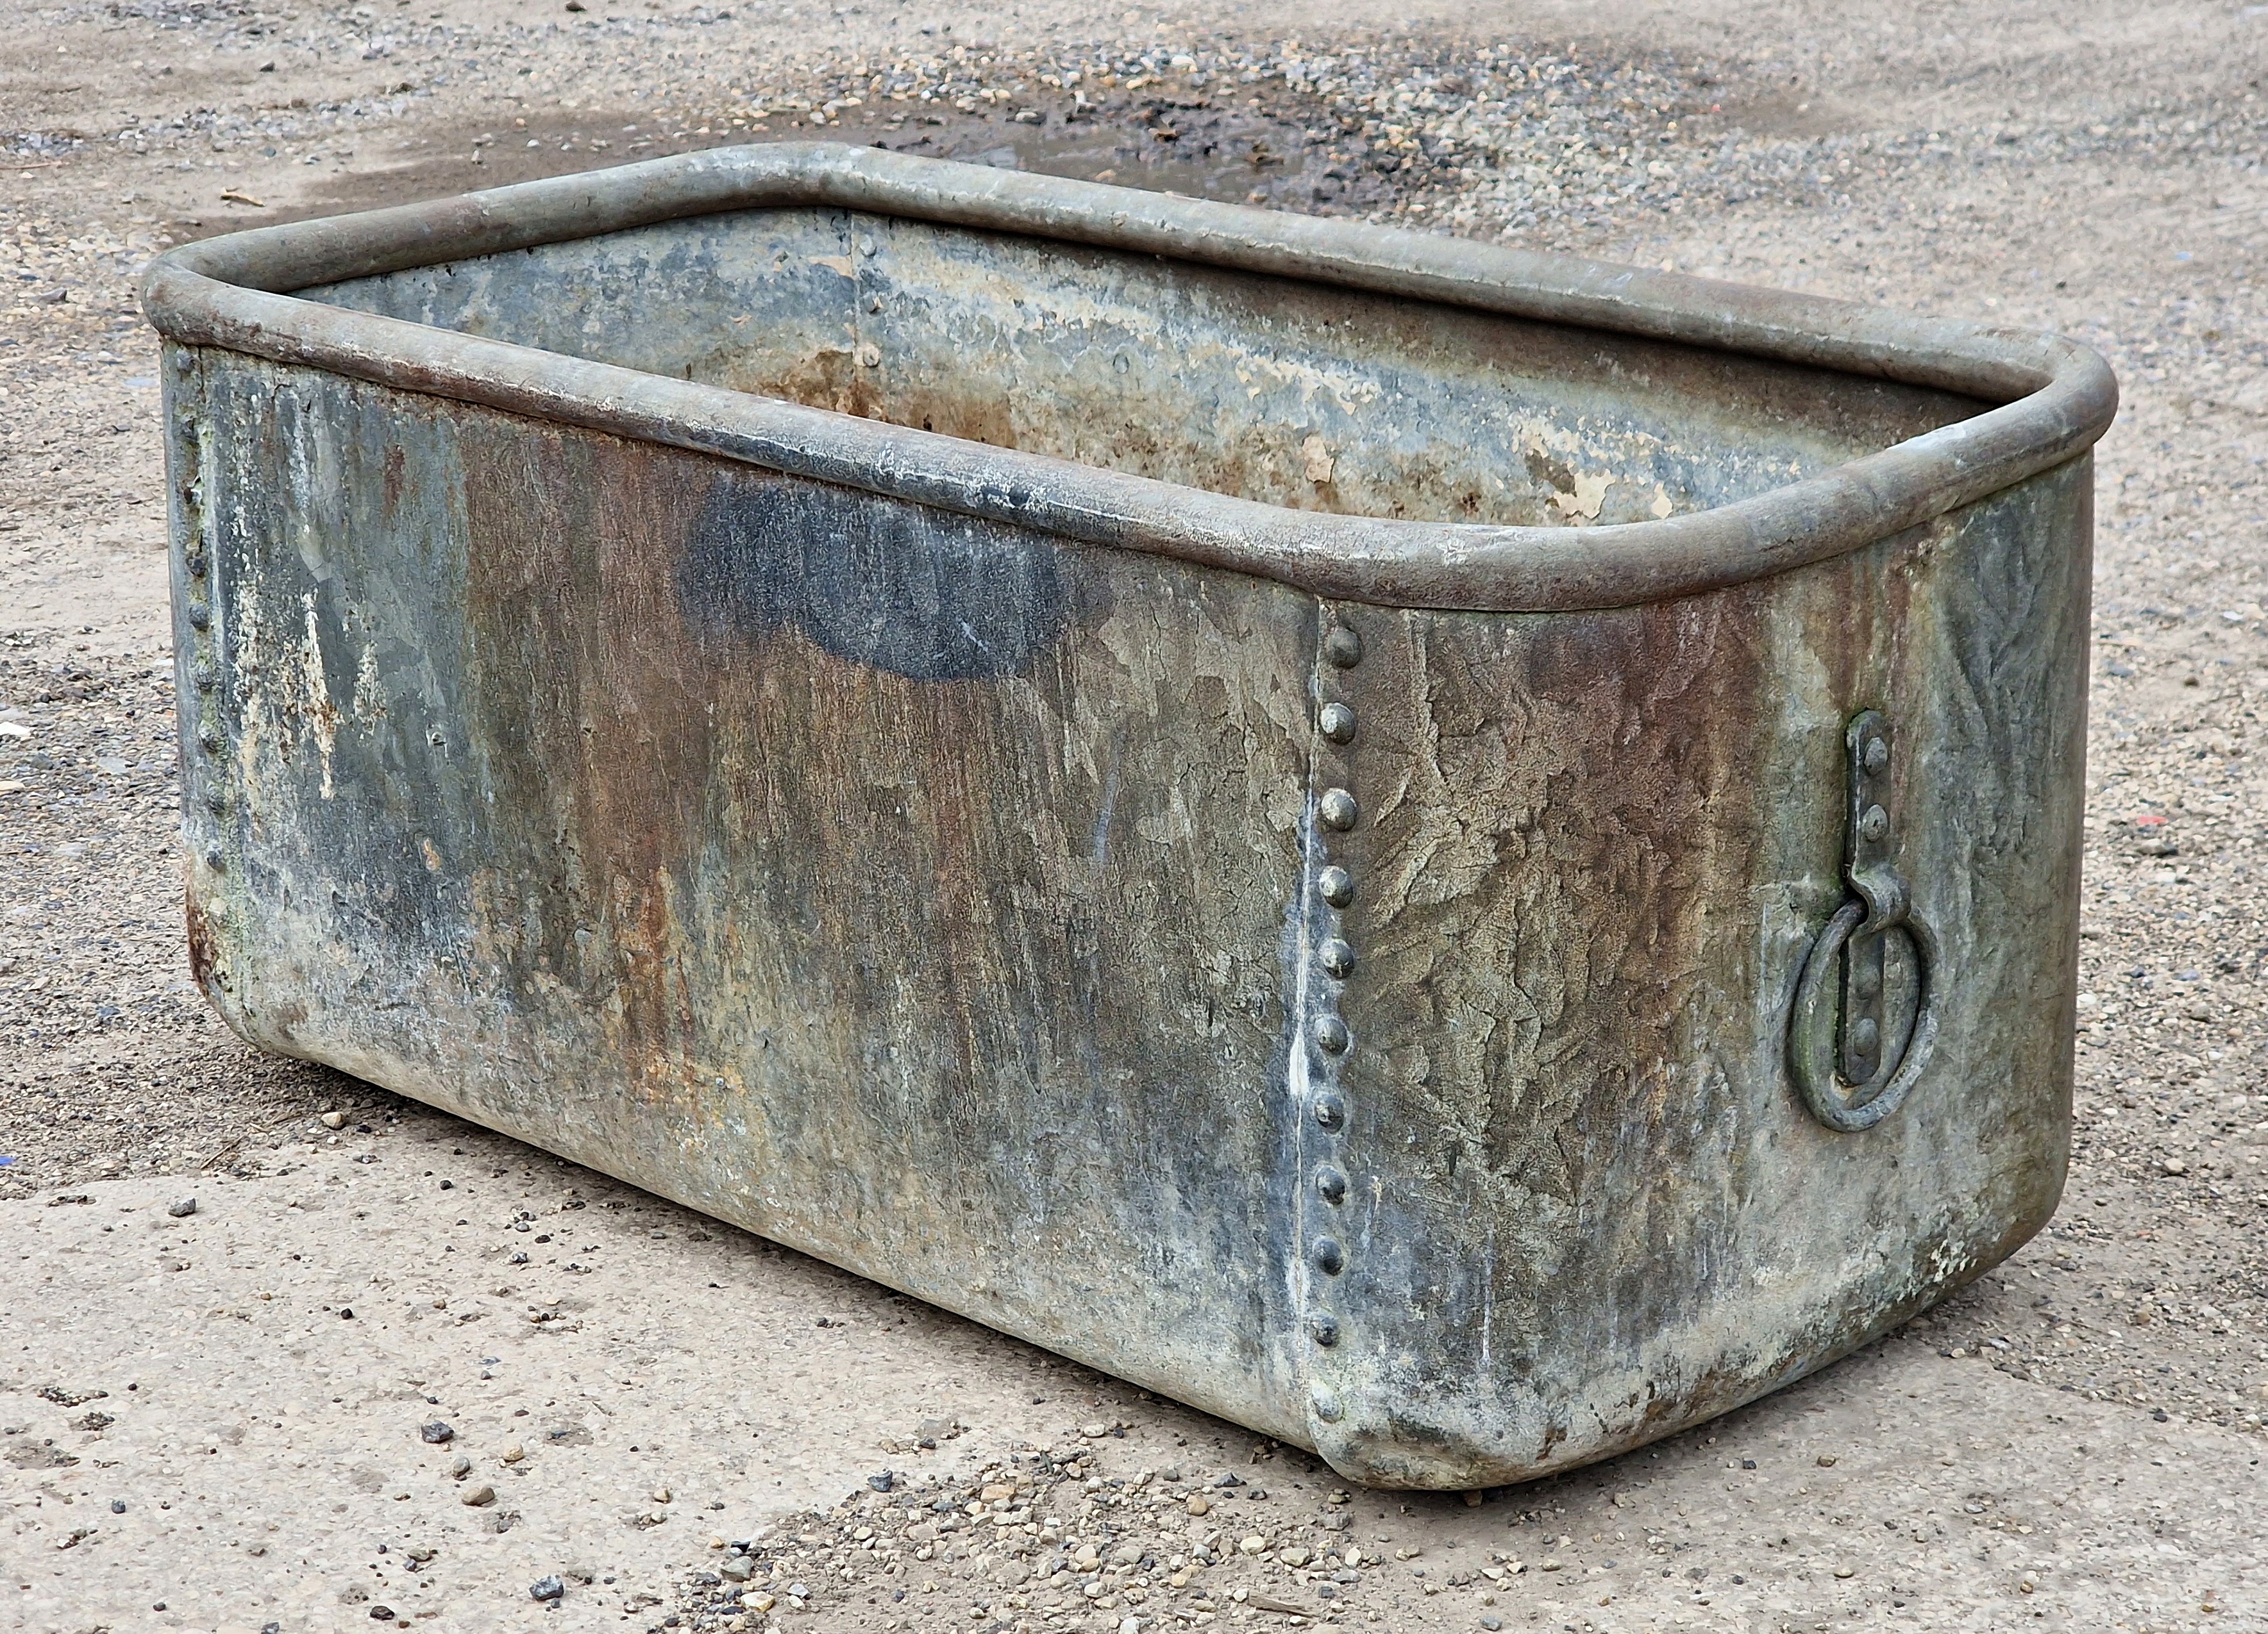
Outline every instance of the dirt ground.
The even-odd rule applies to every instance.
[[[2268,339],[2255,262],[2268,230],[2268,8],[2223,4],[1857,6],[1594,4],[1409,10],[1359,3],[1086,13],[1053,0],[985,11],[942,5],[122,0],[0,11],[0,1626],[46,1630],[592,1628],[1128,1630],[1334,1622],[1402,1629],[2268,1629],[2262,1419],[2268,1411],[2268,1153],[2257,712],[2268,684]],[[1455,232],[2077,335],[2111,359],[2126,405],[2102,450],[2076,1159],[2058,1220],[1998,1272],[1861,1355],[1727,1419],[1586,1473],[1465,1499],[1349,1492],[1313,1461],[382,1092],[235,1043],[188,985],[181,944],[155,347],[133,292],[149,254],[184,237],[821,126],[845,139]]]

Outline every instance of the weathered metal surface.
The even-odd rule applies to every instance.
[[[1278,1437],[1377,1484],[1473,1487],[1595,1459],[1732,1406],[1837,1356],[2007,1254],[2052,1211],[2067,1143],[2090,516],[2088,446],[2111,411],[2108,374],[2080,348],[1505,252],[821,148],[691,159],[191,247],[152,273],[151,309],[166,330],[194,954],[205,991],[247,1038],[351,1070]],[[1790,1041],[1807,956],[1856,887],[1875,919],[1844,938],[1889,951],[1874,995],[1830,944],[1810,1010],[1836,1096],[1876,1121],[1838,1133],[1808,1112]],[[1846,855],[1854,716],[1895,722],[1883,855]],[[1873,1074],[1851,1041],[1881,994]],[[1898,1007],[1926,980],[1933,1042]]]

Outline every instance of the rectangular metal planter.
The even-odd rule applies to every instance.
[[[1292,1443],[1376,1485],[1475,1488],[1598,1459],[1724,1410],[1845,1353],[2011,1252],[2053,1211],[2067,1155],[2091,521],[2089,448],[2115,408],[2101,360],[2065,342],[1438,239],[831,146],[729,150],[193,245],[158,261],[145,295],[165,335],[193,958],[206,994],[246,1039],[357,1073]]]

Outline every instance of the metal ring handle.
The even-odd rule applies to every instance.
[[[1810,946],[1799,977],[1789,1028],[1789,1065],[1808,1107],[1822,1123],[1839,1132],[1859,1132],[1873,1127],[1895,1111],[1927,1065],[1938,1029],[1940,950],[1936,938],[1922,918],[1908,910],[1891,929],[1904,930],[1913,942],[1918,990],[1915,1019],[1904,1050],[1893,1060],[1886,1057],[1872,1081],[1854,1086],[1843,1079],[1837,1066],[1836,1007],[1832,989],[1836,966],[1851,938],[1870,916],[1867,902],[1848,899]]]

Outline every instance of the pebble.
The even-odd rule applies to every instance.
[[[525,1447],[520,1444],[516,1442],[508,1444],[503,1448],[499,1455],[502,1461],[508,1465],[516,1464],[523,1461],[526,1456]]]
[[[467,1507],[482,1507],[495,1503],[497,1495],[492,1486],[483,1483],[470,1488],[460,1494],[459,1501]]]
[[[420,1435],[422,1441],[431,1445],[443,1445],[451,1441],[455,1434],[453,1428],[447,1422],[436,1420],[426,1423],[421,1427]]]
[[[345,1121],[343,1114],[335,1110],[323,1112],[320,1116],[319,1121],[326,1129],[335,1130],[342,1127]]]
[[[537,1579],[530,1585],[528,1591],[530,1597],[538,1601],[556,1601],[563,1596],[565,1590],[564,1581],[558,1574],[549,1574]]]
[[[196,1213],[198,1204],[195,1197],[190,1196],[174,1201],[167,1206],[166,1213],[173,1218],[187,1218]]]
[[[451,1461],[448,1472],[452,1477],[462,1479],[472,1472],[473,1465],[471,1458],[461,1454]]]

